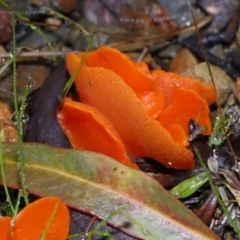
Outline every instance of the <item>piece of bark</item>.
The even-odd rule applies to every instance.
[[[58,147],[69,147],[71,146],[67,138],[60,127],[57,121],[56,116],[56,110],[58,106],[59,102],[59,98],[66,83],[69,77],[68,76],[64,61],[63,61],[54,69],[49,76],[45,81],[39,90],[33,94],[30,98],[26,111],[29,116],[29,120],[25,137],[25,142],[36,142]]]

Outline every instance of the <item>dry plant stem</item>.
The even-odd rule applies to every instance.
[[[16,22],[21,24],[24,25],[35,24],[33,25],[47,27],[47,26],[60,27],[58,25],[43,23],[37,22],[25,20],[19,19],[17,19]]]
[[[138,59],[137,58],[137,62],[141,62],[144,57],[148,51],[148,49],[146,46],[142,51]]]
[[[22,49],[19,53],[18,51],[17,57],[26,57],[24,58],[31,57],[42,57],[57,56],[61,56],[66,54],[70,52],[73,53],[79,53],[76,51],[57,51],[53,52],[47,51],[39,51],[33,50],[30,52],[22,52]],[[0,58],[13,58],[12,53],[0,53]]]
[[[213,86],[217,94],[217,90],[214,78],[213,77],[212,73],[208,59],[205,49],[201,40],[201,38],[198,26],[197,27],[196,21],[194,16],[192,7],[191,6],[189,0],[188,2],[190,11],[196,31],[200,46],[205,60],[207,64],[207,66],[211,80]],[[222,126],[223,126],[224,135],[225,135],[228,146],[233,157],[235,162],[235,166],[237,170],[238,168],[237,159],[231,144],[228,136],[224,121],[224,118],[222,113],[222,109],[218,98],[216,99],[216,103],[218,111]]]
[[[0,76],[7,68],[7,67],[11,65],[13,60],[12,57],[10,60],[9,58],[6,62],[4,58],[4,61],[2,58],[0,61],[4,63],[3,67],[0,68]]]
[[[93,225],[96,220],[96,216],[93,216],[90,222],[87,227],[86,232],[86,234],[90,231]]]

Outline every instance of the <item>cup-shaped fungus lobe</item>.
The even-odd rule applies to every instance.
[[[93,52],[88,53],[85,60],[85,64],[90,67],[100,67],[105,68],[111,70],[121,77],[129,87],[133,89],[135,93],[142,102],[144,102],[148,110],[148,113],[152,116],[157,117],[163,109],[164,105],[164,97],[161,91],[157,88],[156,84],[152,81],[149,74],[136,66],[127,55],[122,53],[116,49],[109,47],[102,47]],[[79,58],[83,57],[83,53],[76,54],[74,59],[73,55],[71,61],[79,62]],[[76,70],[67,63],[69,71]]]
[[[67,239],[68,234],[69,230],[70,216],[68,209],[64,203],[59,198],[55,197],[44,197],[33,202],[24,207],[17,215],[15,219],[11,219],[10,217],[4,217],[0,218],[0,240],[28,240],[39,239],[43,238],[47,240],[63,240]]]
[[[115,159],[133,168],[137,168],[137,165],[131,162],[128,157],[123,143],[120,137],[108,119],[100,112],[95,108],[89,105],[78,102],[73,101],[69,98],[65,98],[63,102],[61,110],[57,114],[58,120],[71,143],[74,148],[82,149],[91,151],[96,152],[102,153]]]
[[[12,235],[13,233],[11,231],[11,221],[12,219],[10,217],[6,216],[4,217],[0,217],[0,239],[3,240],[12,240],[11,234]]]
[[[194,166],[193,153],[184,147],[189,144],[187,137],[188,131],[186,126],[190,119],[199,120],[200,124],[207,127],[207,134],[211,133],[211,128],[208,113],[208,103],[212,103],[216,96],[214,88],[205,86],[196,80],[188,79],[170,74],[168,86],[168,74],[161,70],[150,72],[146,64],[142,63],[135,64],[124,54],[115,49],[108,47],[101,47],[95,51],[87,53],[85,61],[82,67],[77,74],[75,80],[76,89],[80,97],[81,103],[90,105],[106,117],[122,140],[125,147],[130,158],[143,156],[153,158],[168,167],[180,169],[190,169]],[[76,70],[84,53],[74,54],[69,53],[66,58],[66,65],[70,74],[73,74]],[[70,127],[70,119],[68,125],[59,121],[66,134]],[[194,110],[191,103],[188,107],[187,100],[191,98],[194,103]],[[178,104],[178,98],[184,95],[184,98]],[[78,130],[71,129],[72,133],[77,134]],[[178,113],[181,113],[181,118],[177,118]],[[160,83],[163,76],[163,87]],[[73,146],[75,142],[70,140]],[[63,107],[70,107],[63,104]],[[203,93],[203,97],[199,95]]]
[[[165,106],[166,107],[170,105],[172,101],[172,93],[173,89],[178,88],[195,91],[196,93],[207,101],[208,105],[212,104],[215,100],[217,96],[217,94],[215,90],[212,86],[206,86],[199,81],[188,77],[184,77],[177,74],[176,73],[166,72],[162,70],[157,69],[157,70],[152,71],[151,75],[159,90],[164,94]]]
[[[46,197],[39,199],[28,205],[20,211],[16,217],[14,224],[13,230],[14,234],[14,240],[18,240],[23,239],[27,240],[40,239],[46,230],[46,234],[44,239],[49,240],[64,240],[67,238],[69,230],[70,217],[68,209],[64,203],[59,198],[55,197]]]
[[[172,93],[172,104],[165,108],[162,112],[158,119],[162,126],[166,127],[172,124],[177,124],[182,127],[187,135],[189,135],[189,120],[192,119],[196,121],[200,126],[206,127],[206,131],[203,132],[204,135],[210,135],[212,130],[210,120],[208,116],[209,114],[209,109],[205,99],[204,99],[195,92],[190,90],[175,88],[173,88]]]

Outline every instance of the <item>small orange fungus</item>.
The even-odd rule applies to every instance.
[[[9,217],[0,217],[0,239],[3,240],[10,240],[12,239],[11,234],[11,228],[10,226],[11,222],[11,218]]]
[[[0,218],[0,240],[26,240],[41,239],[44,233],[45,240],[66,240],[68,235],[69,229],[70,217],[68,209],[64,203],[60,199],[56,197],[44,197],[44,198],[37,200],[32,203],[28,205],[19,212],[14,221],[12,228],[10,226],[11,218],[7,217]]]
[[[129,158],[142,157],[150,157],[160,162],[168,167],[179,169],[190,169],[194,167],[193,153],[186,148],[189,144],[187,137],[188,133],[188,123],[190,119],[194,119],[202,126],[207,126],[206,136],[211,133],[211,127],[208,115],[209,111],[208,106],[215,100],[216,96],[214,89],[211,87],[205,86],[196,80],[182,77],[176,74],[169,73],[159,70],[149,71],[148,67],[143,63],[134,64],[128,56],[115,49],[108,47],[101,47],[95,51],[87,53],[85,61],[75,79],[76,88],[81,100],[81,104],[73,103],[70,99],[65,99],[61,110],[57,113],[60,124],[74,147],[76,142],[80,143],[77,148],[95,151],[100,143],[102,151],[96,150],[112,157],[123,163],[128,163],[125,151],[126,150]],[[69,53],[66,58],[66,65],[70,74],[73,74],[80,62],[84,53],[74,54]],[[84,104],[91,112],[89,115],[97,114],[94,120],[87,119],[87,123],[82,110]],[[119,137],[110,140],[105,140],[107,129],[111,129],[112,134]],[[102,129],[96,131],[97,140],[94,136],[96,127],[100,121]],[[78,127],[82,124],[88,123],[92,123],[92,130],[88,127]],[[111,152],[115,152],[115,156],[105,152],[112,145]],[[88,133],[92,135],[85,138]],[[70,115],[72,115],[74,119],[70,119]],[[95,139],[94,141],[89,141],[89,139]],[[107,144],[102,147],[102,143]],[[65,122],[61,119],[67,119]],[[99,119],[106,119],[103,121]],[[122,145],[123,142],[125,149]]]

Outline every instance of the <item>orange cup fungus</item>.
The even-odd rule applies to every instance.
[[[55,197],[44,197],[28,205],[20,211],[12,223],[11,224],[12,219],[9,217],[0,217],[0,240],[27,240],[40,239],[44,236],[44,240],[66,240],[68,235],[69,229],[70,217],[68,209],[64,203],[59,198]]]
[[[189,145],[188,137],[189,133],[188,125],[190,119],[197,121],[200,126],[206,126],[206,131],[202,133],[208,136],[211,132],[208,106],[215,101],[216,93],[213,87],[204,85],[195,79],[187,78],[160,70],[150,71],[145,63],[133,63],[128,56],[113,48],[107,47],[102,47],[94,51],[87,53],[85,61],[75,78],[75,84],[81,102],[74,102],[68,98],[64,99],[61,109],[57,113],[58,121],[74,148],[99,152],[109,156],[133,168],[138,168],[130,159],[138,157],[150,157],[171,168],[182,169],[190,169],[194,167],[193,153],[185,147]],[[66,58],[66,66],[71,75],[75,72],[81,60],[83,52],[76,54],[69,53]]]

